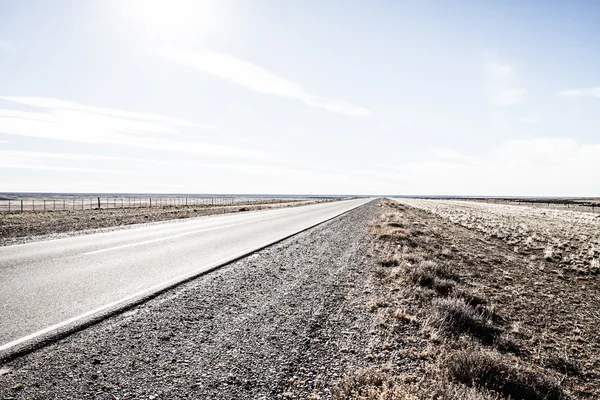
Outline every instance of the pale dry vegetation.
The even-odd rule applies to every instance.
[[[429,211],[464,227],[480,232],[485,240],[502,240],[516,253],[528,256],[533,261],[542,258],[556,263],[567,270],[572,270],[582,274],[600,274],[600,214],[567,210],[546,209],[533,206],[483,203],[484,202],[448,200],[402,199],[402,203]]]
[[[538,252],[522,252],[515,249],[516,234],[506,235],[507,241],[499,239],[514,226],[523,228],[525,224],[514,216],[511,223],[493,227],[502,218],[498,215],[477,217],[480,224],[472,227],[439,214],[386,200],[381,203],[379,216],[367,229],[375,239],[373,253],[380,265],[374,276],[382,289],[367,305],[373,313],[373,334],[382,336],[393,347],[421,343],[418,348],[407,348],[405,357],[423,361],[420,368],[400,373],[393,368],[378,369],[376,381],[356,379],[356,374],[374,372],[357,370],[339,383],[338,399],[499,399],[528,400],[591,399],[599,398],[600,336],[597,332],[600,289],[591,263],[566,270],[555,261],[543,259],[542,245],[549,246],[543,237],[558,227],[552,223],[544,229],[541,218],[537,223],[526,222],[537,231],[527,230],[527,237],[534,236]],[[576,233],[576,226],[572,225],[571,239],[573,254],[581,254],[583,248],[594,248],[594,223],[587,214],[582,234]],[[576,243],[575,239],[585,237],[586,241]]]

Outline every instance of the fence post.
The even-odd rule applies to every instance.
[[[100,197],[97,197],[98,209],[100,209],[101,208]]]
[[[53,203],[53,210],[56,210],[56,201],[54,198]]]
[[[8,204],[8,212],[12,211],[11,210],[11,202],[9,199]]]

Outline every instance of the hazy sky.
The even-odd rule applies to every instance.
[[[283,1],[121,0],[55,1],[3,0],[0,9],[0,191],[214,193],[557,195],[591,196],[600,194],[600,1]]]

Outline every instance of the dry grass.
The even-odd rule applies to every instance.
[[[337,400],[419,400],[416,396],[410,393],[409,388],[401,384],[398,378],[389,373],[385,368],[371,367],[356,370],[348,374],[338,385],[335,389],[332,397]]]
[[[437,262],[429,260],[425,260],[413,267],[409,268],[408,274],[412,281],[422,286],[432,287],[437,280],[455,280],[458,278],[455,272],[447,265]],[[438,281],[438,285],[442,286],[444,284]]]
[[[471,387],[481,387],[494,391],[514,400],[558,400],[569,399],[560,386],[558,381],[541,372],[517,366],[498,355],[473,349],[464,350],[450,356],[444,366],[451,379]]]
[[[413,342],[402,327],[419,327],[420,336],[429,342],[425,356],[416,355],[427,362],[428,374],[417,376],[410,393],[420,399],[497,399],[550,400],[580,398],[599,399],[600,387],[594,377],[600,376],[593,368],[600,369],[600,357],[592,351],[600,345],[600,336],[595,331],[599,321],[597,307],[583,308],[597,303],[597,298],[584,295],[598,293],[600,287],[588,276],[573,278],[542,263],[546,247],[540,248],[537,260],[497,240],[490,237],[482,237],[476,220],[468,220],[473,227],[469,231],[434,214],[383,200],[379,218],[368,229],[376,240],[372,251],[382,266],[377,271],[377,282],[384,287],[389,308],[376,315],[379,334],[403,344]],[[505,235],[511,228],[501,224],[495,231],[496,239],[511,241],[516,239]],[[389,225],[395,221],[402,221],[401,225],[391,227],[405,229],[410,235],[389,233]],[[510,224],[524,231],[526,227],[519,220],[510,220]],[[528,242],[533,246],[539,245],[541,238],[529,236]],[[550,263],[556,263],[556,250]],[[572,392],[581,397],[570,397]]]
[[[441,298],[433,300],[432,307],[427,323],[432,328],[436,330],[444,336],[457,335],[468,333],[481,340],[487,343],[491,343],[498,332],[492,325],[491,321],[484,317],[484,313],[470,305],[460,298],[450,297],[452,298]]]
[[[421,208],[469,229],[475,230],[483,235],[486,240],[500,240],[506,243],[515,253],[556,263],[565,269],[582,274],[600,274],[600,214],[563,210],[557,210],[535,207],[465,201],[403,199],[402,202],[411,206]]]
[[[356,370],[348,374],[334,389],[333,396],[334,400],[499,400],[500,396],[485,390],[476,389],[459,383],[450,382],[446,380],[432,380],[416,382],[412,379],[392,374],[387,367],[370,367]]]

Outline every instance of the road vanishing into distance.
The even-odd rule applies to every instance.
[[[371,199],[358,199],[279,209],[230,214],[148,225],[128,229],[25,244],[0,247],[0,352],[12,348],[107,310],[140,298],[258,249],[367,203]]]

